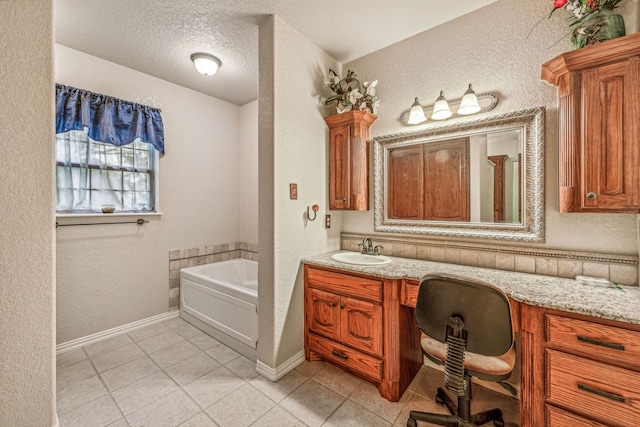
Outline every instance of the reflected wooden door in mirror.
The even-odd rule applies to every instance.
[[[388,171],[389,176],[388,187],[389,203],[388,212],[389,218],[400,219],[447,221],[469,221],[469,138],[464,138],[429,144],[422,144],[405,147],[390,148],[388,155]]]

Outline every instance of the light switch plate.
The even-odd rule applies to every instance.
[[[298,194],[297,185],[296,183],[290,183],[290,199],[295,200],[298,198]]]

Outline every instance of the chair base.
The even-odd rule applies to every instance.
[[[422,421],[442,426],[455,427],[467,427],[480,426],[489,422],[493,421],[494,426],[504,427],[504,423],[501,410],[497,408],[470,415],[470,390],[468,390],[467,395],[458,397],[458,406],[455,404],[442,388],[438,388],[435,398],[436,403],[446,406],[451,415],[428,413],[417,411],[411,411],[409,419],[407,421],[407,427],[417,427],[417,421]]]

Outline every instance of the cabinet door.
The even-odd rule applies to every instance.
[[[387,191],[388,203],[388,217],[391,219],[412,219],[419,220],[424,218],[424,177],[423,152],[422,145],[417,146],[396,148],[389,150],[388,157],[388,187]]]
[[[638,142],[640,135],[638,121],[640,109],[638,82],[640,78],[639,58],[632,59],[585,70],[582,74],[582,123],[583,131],[582,164],[582,206],[585,210],[594,209],[623,209],[636,210],[640,205],[640,160]]]
[[[312,288],[308,288],[307,298],[308,322],[308,326],[309,330],[320,334],[335,340],[339,340],[340,330],[339,324],[340,322],[340,297],[332,293],[322,291]]]
[[[329,146],[330,156],[330,171],[329,184],[330,182],[329,195],[330,209],[350,209],[350,191],[351,185],[350,174],[351,162],[350,153],[351,125],[345,125],[330,129],[330,142]]]
[[[382,355],[383,332],[382,323],[382,306],[368,302],[346,297],[342,297],[340,301],[340,327],[341,331],[340,336],[340,340],[342,343],[375,355]]]
[[[469,138],[446,141],[440,143],[424,144],[424,163],[425,197],[424,204],[426,220],[451,221],[469,221],[470,217],[469,202]]]

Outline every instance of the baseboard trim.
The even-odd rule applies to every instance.
[[[90,335],[59,344],[56,347],[56,354],[58,355],[75,350],[82,347],[112,338],[144,327],[159,323],[178,317],[178,311],[176,310],[147,318]]]
[[[275,368],[272,368],[259,360],[257,361],[256,365],[256,369],[257,373],[258,373],[271,381],[277,381],[300,364],[305,360],[304,350],[302,350],[280,365]]]

